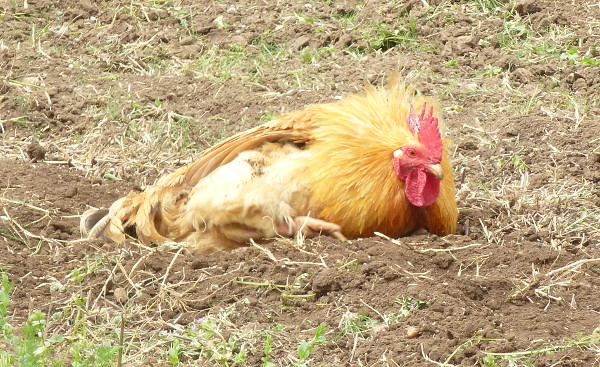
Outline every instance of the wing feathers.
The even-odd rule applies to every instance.
[[[212,147],[203,153],[193,162],[160,179],[154,186],[148,188],[143,192],[132,192],[112,204],[108,212],[99,213],[94,210],[82,216],[81,225],[82,233],[91,238],[103,236],[119,243],[125,240],[127,227],[135,226],[137,238],[144,243],[161,242],[169,239],[185,237],[191,228],[180,220],[183,214],[181,206],[187,202],[187,197],[193,187],[217,168],[231,162],[242,152],[254,149],[270,142],[281,142],[304,143],[310,139],[309,135],[311,122],[306,111],[296,111],[272,121],[236,135]]]
[[[295,144],[304,143],[312,139],[313,118],[314,114],[310,107],[308,109],[285,114],[272,121],[235,135],[210,148],[199,156],[194,162],[190,164],[184,178],[182,179],[181,184],[188,186],[193,186],[217,168],[232,161],[243,151],[253,149],[269,142],[279,142],[281,143],[290,142]]]

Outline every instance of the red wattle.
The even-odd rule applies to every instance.
[[[412,170],[407,176],[405,182],[405,192],[408,199],[412,204],[418,207],[425,207],[434,203],[438,196],[440,191],[440,180],[423,168]]]

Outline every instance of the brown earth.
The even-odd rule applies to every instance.
[[[215,342],[196,346],[185,330],[202,328],[204,320],[218,320],[218,340],[248,355],[239,365],[261,366],[266,333],[272,334],[273,350],[269,359],[278,365],[293,365],[297,342],[313,338],[317,324],[326,323],[325,342],[314,347],[309,366],[433,366],[437,362],[457,365],[600,366],[600,73],[598,68],[600,8],[591,2],[523,1],[497,5],[513,13],[480,10],[478,1],[442,2],[340,1],[144,2],[28,1],[28,7],[2,5],[0,49],[0,140],[0,265],[16,285],[10,308],[18,324],[37,309],[51,315],[60,310],[64,317],[48,320],[47,333],[68,333],[77,310],[69,305],[74,295],[84,299],[88,325],[106,325],[106,340],[118,340],[114,317],[125,314],[124,365],[167,365],[168,342],[145,345],[147,340],[182,340],[190,352],[181,356],[182,365],[237,365],[230,359],[206,352]],[[360,90],[365,80],[379,85],[390,71],[401,69],[422,92],[438,96],[446,107],[446,128],[453,141],[453,158],[460,211],[458,234],[441,238],[424,233],[396,240],[374,237],[346,244],[324,237],[301,244],[287,239],[199,258],[172,244],[150,248],[134,243],[123,246],[79,240],[78,217],[88,206],[106,206],[138,185],[145,185],[189,160],[216,141],[277,114]],[[413,19],[417,25],[411,43],[379,41],[367,24],[388,24],[388,29],[401,29]]]

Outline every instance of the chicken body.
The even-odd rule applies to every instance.
[[[336,103],[316,105],[284,115],[272,121],[232,137],[210,148],[195,161],[165,177],[142,192],[133,192],[115,202],[108,211],[89,210],[82,217],[82,231],[90,237],[104,237],[117,242],[124,241],[129,228],[142,242],[185,241],[198,250],[226,249],[242,245],[252,239],[258,240],[282,235],[291,236],[300,230],[311,236],[321,231],[329,235],[340,231],[350,238],[372,236],[376,230],[392,237],[406,235],[422,227],[438,235],[450,234],[456,230],[457,213],[451,164],[442,146],[436,119],[432,126],[433,116],[415,116],[411,109],[434,105],[432,100],[416,95],[413,89],[396,78],[385,88],[367,88],[365,95],[351,95]],[[433,130],[434,141],[439,140],[439,151],[424,136]]]

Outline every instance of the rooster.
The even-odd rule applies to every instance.
[[[90,209],[82,215],[81,230],[88,238],[104,238],[121,243],[131,234],[143,243],[179,241],[187,243],[198,251],[231,249],[250,242],[279,236],[292,237],[299,233],[309,237],[319,234],[331,235],[341,239],[372,236],[377,231],[391,237],[398,237],[422,228],[437,235],[455,233],[458,213],[455,199],[452,168],[438,125],[439,108],[432,99],[419,95],[412,86],[405,84],[397,75],[392,77],[386,88],[366,86],[363,94],[350,95],[335,103],[313,105],[301,110],[282,115],[271,121],[231,137],[209,148],[193,162],[160,179],[153,185],[140,192],[133,191],[112,204],[109,209]]]

